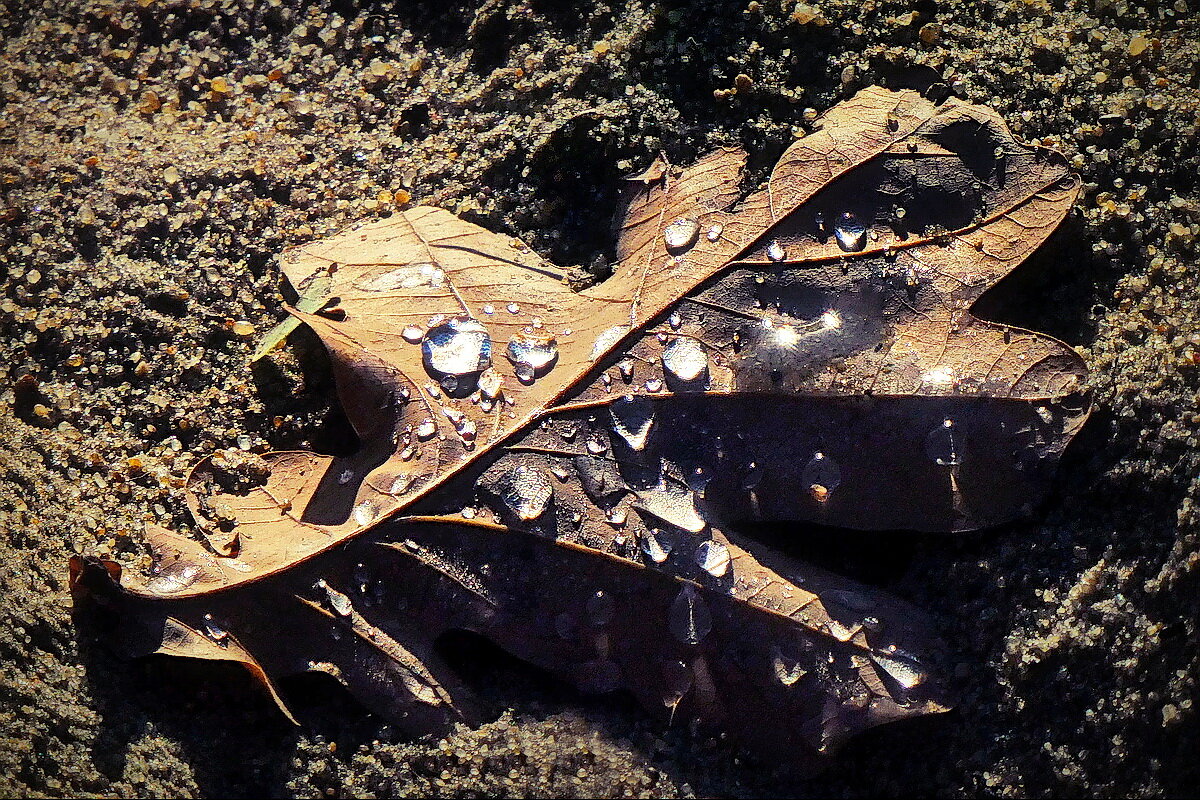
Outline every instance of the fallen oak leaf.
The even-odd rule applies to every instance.
[[[189,481],[190,503],[203,528],[233,522],[213,554],[186,537],[158,536],[160,549],[175,551],[148,580],[126,575],[120,595],[137,616],[160,604],[192,611],[220,605],[249,647],[278,675],[321,663],[377,708],[394,694],[413,730],[446,724],[463,704],[432,664],[433,639],[448,629],[467,627],[593,691],[627,688],[644,700],[733,730],[762,749],[824,754],[865,726],[946,708],[945,690],[936,676],[938,644],[917,612],[874,590],[817,571],[738,537],[727,525],[741,519],[808,519],[850,527],[964,531],[1024,514],[1044,491],[1044,478],[1087,414],[1081,359],[1058,341],[971,318],[969,304],[1049,236],[1073,203],[1078,184],[1057,154],[1017,144],[993,112],[953,101],[938,106],[913,93],[869,89],[829,111],[820,130],[787,150],[764,190],[742,194],[743,152],[723,149],[680,172],[662,162],[629,188],[613,278],[581,293],[566,288],[560,272],[521,245],[435,209],[416,208],[287,253],[283,271],[296,286],[328,282],[329,303],[293,314],[315,330],[331,353],[342,404],[364,447],[345,458],[295,452],[266,455],[264,480],[236,480],[237,469],[206,458]],[[297,612],[308,608],[304,642],[284,645],[246,632]],[[735,696],[790,732],[755,728],[725,706]],[[553,634],[561,616],[606,618],[586,637]],[[614,585],[639,613],[617,619],[603,599]],[[590,586],[590,596],[557,592],[564,580]],[[326,634],[362,619],[364,627],[330,641]],[[664,669],[687,691],[665,696]],[[359,581],[350,563],[385,574]],[[553,619],[528,617],[528,607],[554,611]],[[404,612],[382,595],[403,592]]]

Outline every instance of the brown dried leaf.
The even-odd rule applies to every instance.
[[[996,524],[1026,512],[1045,492],[1045,478],[1088,413],[1079,356],[1052,338],[975,319],[968,310],[978,296],[1037,248],[1067,214],[1079,186],[1058,154],[1016,143],[994,112],[952,100],[939,107],[915,93],[869,89],[828,112],[820,129],[786,151],[763,190],[742,194],[743,152],[724,149],[679,172],[661,160],[629,183],[613,277],[584,293],[569,290],[560,271],[522,245],[433,208],[416,208],[289,252],[282,269],[312,307],[292,314],[315,330],[332,354],[340,400],[363,445],[347,458],[300,452],[271,453],[260,463],[204,460],[189,481],[190,504],[209,544],[157,531],[158,569],[148,580],[126,576],[122,596],[132,619],[167,621],[195,635],[209,615],[272,675],[317,668],[335,675],[372,705],[421,730],[472,717],[448,673],[432,656],[434,640],[450,628],[476,630],[508,650],[595,692],[626,688],[650,707],[720,725],[764,750],[798,759],[830,752],[845,737],[879,722],[943,710],[948,703],[936,674],[938,646],[916,609],[743,540],[727,527],[738,520],[809,520],[852,528],[958,531]]]

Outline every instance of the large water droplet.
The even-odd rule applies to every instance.
[[[956,426],[952,419],[947,418],[940,424],[930,431],[926,438],[925,447],[928,457],[940,466],[955,466],[961,463],[962,457],[958,446]]]
[[[641,451],[645,446],[654,421],[655,402],[645,398],[627,395],[613,402],[609,408],[614,430],[628,445],[632,450]]]
[[[711,613],[706,602],[693,584],[685,583],[670,608],[668,618],[668,625],[671,632],[681,643],[692,645],[699,645],[711,631],[713,623]]]
[[[912,689],[918,686],[925,680],[926,676],[922,669],[914,662],[904,658],[879,654],[871,654],[872,660],[892,678],[905,689]]]
[[[354,283],[354,287],[367,291],[386,291],[398,289],[409,289],[424,286],[439,288],[445,284],[445,273],[432,263],[415,263],[398,267],[381,274],[360,279]]]
[[[639,544],[642,551],[651,561],[657,564],[664,563],[668,558],[674,546],[671,536],[666,532],[656,529],[650,529],[641,535]]]
[[[695,551],[695,560],[698,566],[714,577],[723,577],[730,567],[730,554],[727,547],[723,543],[713,540],[709,540],[701,543]]]
[[[668,374],[685,383],[695,381],[707,372],[708,363],[707,356],[703,346],[692,338],[679,337],[672,340],[664,349],[662,355],[662,363]]]
[[[164,568],[156,575],[147,581],[146,587],[150,592],[158,594],[166,594],[182,590],[196,581],[200,576],[200,571],[198,567],[192,564],[177,561]]]
[[[594,361],[603,355],[624,336],[629,332],[630,328],[628,325],[616,325],[607,329],[600,334],[595,341],[590,356],[590,360]]]
[[[816,452],[803,469],[801,476],[802,485],[816,501],[823,503],[829,499],[829,495],[837,489],[841,482],[841,475],[840,468],[835,460],[821,452]]]
[[[638,490],[638,507],[664,522],[690,532],[696,533],[705,529],[707,523],[698,513],[695,506],[695,495],[685,487],[663,481],[652,489]]]
[[[476,319],[456,318],[432,328],[425,334],[422,345],[424,365],[428,371],[436,376],[463,376],[480,372],[491,364],[491,339],[486,329]]]
[[[839,246],[843,251],[852,252],[862,250],[866,243],[866,227],[861,220],[855,213],[848,211],[839,216],[834,231]]]
[[[551,335],[519,333],[512,337],[507,347],[507,356],[519,371],[523,365],[531,377],[539,377],[552,368],[559,355],[555,337]]]
[[[586,604],[586,612],[590,623],[596,627],[603,627],[609,624],[615,616],[616,606],[611,594],[602,590],[598,590],[588,597]]]
[[[522,465],[506,471],[496,480],[496,493],[512,513],[522,520],[529,521],[540,517],[547,509],[553,497],[553,489],[551,484],[540,470]]]
[[[663,234],[665,243],[668,250],[675,251],[681,250],[691,247],[697,240],[700,229],[699,223],[695,219],[689,218],[678,218],[666,226]]]

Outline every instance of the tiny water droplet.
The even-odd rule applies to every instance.
[[[786,255],[784,248],[777,240],[772,240],[769,245],[767,251],[767,255],[770,260],[774,262],[780,262],[784,260]]]
[[[834,233],[839,246],[843,251],[852,252],[862,250],[866,244],[866,227],[855,213],[848,211],[840,215]]]
[[[594,455],[599,455],[605,453],[607,450],[607,445],[600,438],[589,438],[587,441],[585,446],[588,452]]]
[[[415,476],[404,473],[400,473],[395,476],[386,492],[391,495],[400,495],[405,493],[413,484],[415,480]]]
[[[668,618],[668,626],[672,634],[682,643],[690,645],[699,645],[711,631],[713,623],[711,613],[706,602],[693,584],[685,583],[670,608]]]
[[[509,303],[506,307],[507,311],[512,314],[518,314],[520,311],[520,306],[515,303]]]
[[[416,433],[419,440],[427,440],[431,438],[436,434],[437,430],[436,424],[430,419],[425,419],[417,426]]]
[[[416,344],[420,343],[424,335],[424,331],[421,327],[414,325],[408,325],[402,329],[402,337],[407,343]]]
[[[717,241],[721,236],[723,232],[723,225],[718,223],[709,227],[706,233],[706,239],[711,242]]]
[[[664,368],[668,373],[683,382],[688,383],[698,379],[707,371],[708,365],[707,355],[703,347],[694,339],[682,337],[676,337],[664,349],[661,357]]]
[[[486,315],[491,315],[495,313],[495,307],[491,304],[485,304],[482,308],[483,313]]]
[[[449,395],[453,394],[457,390],[459,383],[459,379],[453,375],[447,375],[441,379],[440,384],[441,388]]]
[[[401,450],[399,456],[402,461],[409,461],[416,455],[416,449],[413,445],[409,445]]]
[[[700,227],[697,221],[691,218],[678,218],[666,226],[663,234],[665,243],[668,250],[675,251],[691,247],[695,242],[698,236]]]
[[[522,384],[529,384],[533,382],[535,378],[535,371],[533,367],[525,363],[518,363],[514,368],[514,374]]]
[[[682,323],[681,315],[677,312],[672,312],[668,318],[668,325],[674,330],[678,330]]]
[[[634,365],[633,361],[629,359],[625,359],[618,364],[618,368],[622,378],[627,383],[632,381],[634,369]]]
[[[659,391],[664,387],[662,382],[659,378],[652,377],[645,382],[645,389],[649,392],[654,393]]]
[[[728,549],[723,543],[713,540],[701,542],[695,553],[695,559],[698,566],[714,577],[721,577],[725,575],[730,565],[730,555]]]

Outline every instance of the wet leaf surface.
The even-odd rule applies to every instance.
[[[158,558],[153,575],[121,575],[92,561],[74,563],[75,586],[120,605],[131,651],[241,661],[275,694],[272,677],[317,670],[341,680],[368,705],[418,733],[477,718],[468,697],[434,652],[438,637],[451,630],[472,631],[593,693],[627,690],[672,721],[696,719],[734,733],[762,753],[807,764],[867,726],[947,709],[937,641],[920,611],[877,590],[823,572],[735,533],[738,521],[810,521],[843,528],[963,531],[1010,521],[1038,504],[1058,456],[1088,415],[1083,363],[1070,348],[1049,337],[975,319],[971,303],[1036,249],[1067,214],[1079,186],[1058,154],[1018,143],[992,111],[951,100],[938,106],[915,93],[868,89],[833,109],[782,156],[765,188],[744,190],[741,150],[719,150],[683,171],[660,160],[630,182],[618,226],[619,266],[608,280],[577,294],[560,272],[523,245],[435,208],[420,207],[288,252],[282,269],[305,303],[290,312],[318,334],[332,356],[340,401],[363,446],[346,458],[303,452],[205,459],[190,476],[188,502],[204,539],[149,530]]]

